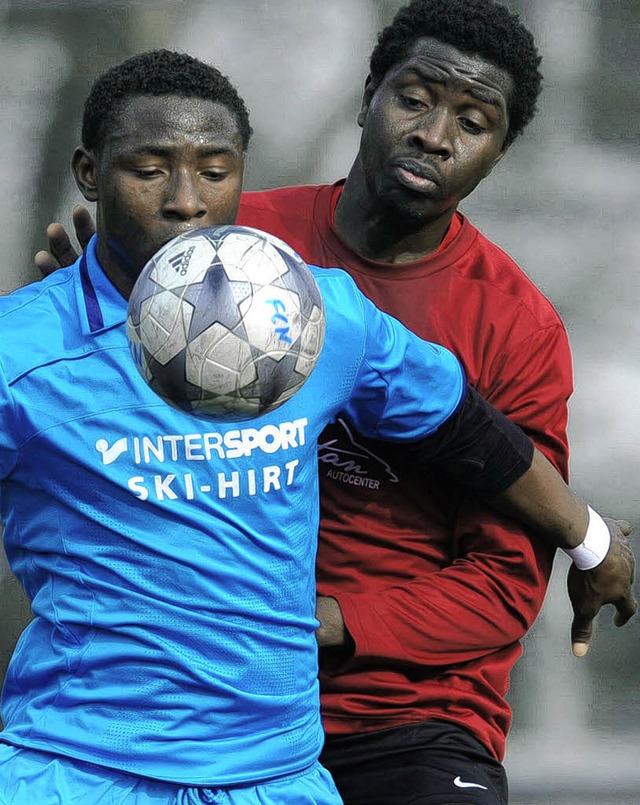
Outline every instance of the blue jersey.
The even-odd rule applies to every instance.
[[[207,422],[170,408],[149,389],[134,367],[125,334],[126,302],[101,271],[92,241],[84,261],[0,300],[0,446],[1,510],[8,561],[32,601],[34,619],[21,636],[7,674],[2,701],[3,740],[150,777],[197,785],[229,786],[265,780],[301,770],[315,762],[323,742],[318,699],[314,571],[318,521],[317,437],[328,422],[345,410],[360,432],[377,439],[416,440],[431,433],[459,406],[465,383],[459,363],[448,351],[418,339],[363,297],[345,272],[313,268],[326,308],[326,339],[320,359],[305,387],[275,412],[244,423]]]

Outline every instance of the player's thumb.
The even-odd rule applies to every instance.
[[[582,658],[587,654],[593,633],[593,619],[577,616],[572,621],[571,634],[572,652],[575,657]]]

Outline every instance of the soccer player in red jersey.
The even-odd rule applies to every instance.
[[[287,188],[244,194],[237,223],[261,228],[284,239],[312,264],[345,268],[376,305],[393,314],[423,338],[444,344],[460,358],[472,386],[523,428],[566,478],[568,465],[567,402],[572,390],[571,358],[565,329],[553,308],[510,257],[480,233],[457,206],[489,174],[533,116],[541,82],[540,59],[531,35],[514,15],[491,0],[414,0],[382,31],[372,55],[358,122],[362,129],[361,146],[347,178],[332,185]],[[459,493],[439,477],[424,478],[402,450],[363,438],[344,417],[320,439],[322,517],[318,566],[322,710],[327,739],[322,761],[332,772],[346,805],[401,805],[411,803],[501,805],[509,799],[502,760],[511,716],[505,697],[511,670],[521,652],[520,641],[539,613],[551,570],[554,547]],[[603,563],[587,573],[573,566],[568,579],[576,616],[572,629],[574,652],[580,656],[587,650],[593,618],[604,603],[616,604],[618,626],[634,615],[633,558],[623,533],[619,531]],[[69,241],[58,227],[50,229],[52,251],[64,263]],[[74,216],[82,242],[91,226],[82,208]],[[45,271],[52,266],[51,257],[42,253],[37,260]]]

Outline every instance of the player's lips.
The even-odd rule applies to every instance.
[[[396,176],[401,183],[411,189],[421,192],[427,192],[431,190],[439,184],[440,178],[436,170],[429,165],[406,159],[399,159],[393,162],[393,169]]]

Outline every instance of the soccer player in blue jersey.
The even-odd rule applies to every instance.
[[[343,271],[315,271],[326,305],[327,333],[321,359],[303,390],[275,412],[247,423],[204,422],[165,406],[141,380],[129,353],[124,327],[128,295],[142,267],[158,248],[180,233],[234,221],[242,187],[244,156],[251,131],[244,102],[220,72],[184,54],[158,51],[129,59],[98,78],[85,105],[82,140],[71,165],[85,199],[97,202],[97,232],[83,256],[71,267],[0,300],[0,501],[7,558],[31,600],[34,616],[15,649],[3,691],[0,743],[0,805],[226,803],[234,805],[340,803],[333,781],[317,761],[323,740],[318,705],[314,565],[318,521],[316,441],[324,426],[343,410],[366,436],[403,442],[419,466],[437,467],[502,509],[529,523],[561,547],[599,555],[609,547],[609,533],[603,521],[575,497],[528,439],[467,386],[458,361],[447,351],[417,338],[366,300]],[[262,449],[259,435],[267,428],[270,449]]]

